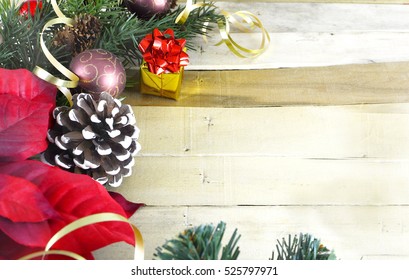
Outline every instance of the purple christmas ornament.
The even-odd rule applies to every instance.
[[[160,15],[164,14],[170,10],[171,6],[171,1],[167,0],[125,0],[125,3],[128,9],[133,13],[137,15],[137,17],[144,19],[148,19],[155,15]]]
[[[70,70],[76,74],[80,78],[79,86],[87,92],[93,94],[95,98],[102,92],[107,92],[116,99],[124,89],[126,82],[126,72],[120,60],[114,54],[102,49],[91,49],[83,52],[74,57],[70,64]]]

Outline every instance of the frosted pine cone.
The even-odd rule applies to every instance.
[[[141,148],[137,141],[139,134],[139,130],[135,125],[136,121],[131,107],[127,105],[122,105],[120,101],[107,93],[102,92],[97,102],[90,94],[82,93],[73,96],[73,107],[57,107],[53,113],[56,123],[54,127],[48,131],[47,137],[50,143],[49,147],[43,154],[42,158],[44,162],[61,167],[75,173],[87,174],[103,185],[107,184],[112,187],[117,187],[121,185],[123,178],[131,175],[134,162],[134,157]]]

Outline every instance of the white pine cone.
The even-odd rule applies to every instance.
[[[47,137],[50,143],[42,157],[43,161],[49,164],[58,166],[76,173],[87,174],[103,185],[107,184],[112,187],[117,187],[121,185],[123,178],[131,175],[134,162],[134,156],[140,151],[140,146],[137,140],[139,136],[139,130],[136,126],[136,121],[131,106],[122,104],[118,99],[113,98],[109,93],[102,92],[98,101],[93,99],[92,95],[84,93],[73,95],[73,107],[56,107],[53,112],[56,123],[54,127],[48,131]]]

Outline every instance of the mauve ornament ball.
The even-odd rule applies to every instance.
[[[88,93],[93,94],[95,98],[102,92],[107,92],[115,98],[117,98],[124,90],[126,83],[126,72],[119,58],[110,52],[102,49],[90,49],[92,50],[87,50],[79,54],[73,58],[70,64],[70,70],[76,74],[79,78],[79,86]]]
[[[148,19],[152,17],[154,15],[159,15],[164,14],[170,10],[171,6],[171,1],[167,0],[125,0],[126,7],[133,13],[137,15],[137,17],[144,19]]]

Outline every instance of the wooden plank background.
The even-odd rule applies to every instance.
[[[290,68],[211,71],[195,70],[186,71],[180,101],[139,94],[138,86],[127,89],[125,101],[133,106],[138,126],[141,130],[140,141],[142,149],[137,157],[133,175],[127,178],[121,187],[113,190],[122,193],[127,199],[147,204],[130,219],[141,230],[145,240],[146,259],[151,259],[156,248],[186,228],[204,223],[227,222],[227,237],[237,228],[242,237],[239,244],[241,250],[240,259],[269,259],[277,239],[301,232],[309,232],[320,238],[327,247],[334,249],[339,259],[409,259],[409,61],[400,61],[381,63],[367,63],[318,67],[294,67]],[[132,247],[119,243],[95,252],[98,259],[132,259]],[[379,4],[386,1],[323,1],[332,2],[365,3]],[[395,30],[397,22],[393,21],[383,31]],[[354,4],[345,4],[344,8],[360,8]],[[391,4],[404,1],[387,1]],[[234,3],[247,1],[228,1]],[[271,3],[276,1],[258,1]]]

